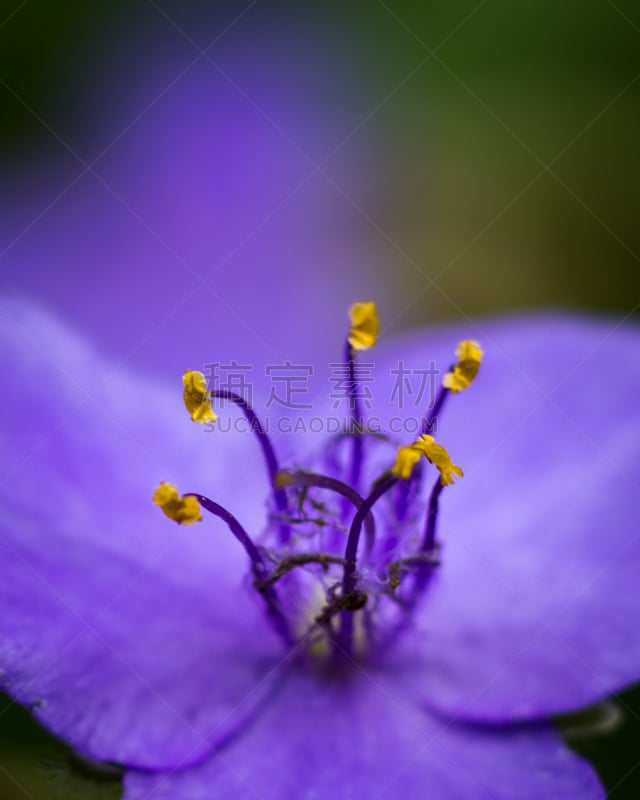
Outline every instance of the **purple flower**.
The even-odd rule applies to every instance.
[[[278,478],[271,491],[255,436],[207,433],[189,421],[178,390],[116,371],[58,321],[21,303],[2,304],[0,365],[13,390],[3,401],[0,555],[2,687],[56,734],[89,757],[124,764],[126,800],[223,797],[406,798],[598,798],[604,793],[590,767],[566,748],[546,719],[597,702],[639,677],[640,664],[638,569],[640,550],[634,515],[640,478],[638,393],[640,382],[637,329],[578,317],[540,316],[486,322],[477,333],[487,354],[479,377],[468,391],[447,397],[430,429],[466,475],[440,491],[437,472],[425,459],[405,482],[389,475],[398,447],[417,437],[405,432],[421,412],[389,403],[399,357],[409,369],[424,369],[432,360],[446,372],[461,332],[453,328],[399,339],[376,354],[375,414],[404,428],[392,443],[380,431],[363,437],[360,455],[354,437],[275,436]],[[211,499],[200,504],[220,517],[183,529],[162,518],[147,497],[161,478]],[[364,507],[355,571],[342,561],[354,531],[354,495],[337,489],[347,480],[366,496],[379,475],[372,525]],[[233,406],[216,403],[218,415],[234,415]],[[313,477],[331,468],[322,484]],[[436,466],[443,454],[428,451]]]

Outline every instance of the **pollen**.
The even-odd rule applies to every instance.
[[[463,478],[463,472],[460,466],[454,464],[446,448],[436,443],[432,436],[423,434],[412,445],[400,447],[391,473],[405,480],[410,477],[415,466],[423,455],[436,467],[440,474],[440,478],[442,486],[454,484],[454,474]]]
[[[404,446],[400,447],[397,454],[395,463],[392,469],[392,474],[402,479],[409,479],[415,466],[421,458],[422,454],[418,449],[412,446]]]
[[[184,391],[183,396],[185,405],[191,417],[194,422],[203,423],[214,422],[217,420],[217,416],[211,407],[211,394],[207,389],[205,377],[202,372],[187,370],[183,376],[183,381]]]
[[[470,340],[461,341],[455,352],[456,356],[458,360],[452,370],[444,375],[443,382],[443,386],[454,393],[458,392],[469,387],[476,377],[478,373],[483,355],[483,351],[477,342]]]
[[[355,302],[349,309],[349,314],[351,325],[348,340],[354,351],[366,350],[374,346],[378,337],[379,329],[379,321],[375,302]]]
[[[162,481],[153,494],[153,502],[160,507],[166,516],[180,524],[189,525],[202,520],[200,506],[196,498],[192,496],[181,497],[175,485]]]

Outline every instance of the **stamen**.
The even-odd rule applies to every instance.
[[[350,477],[350,483],[357,489],[360,483],[363,455],[363,440],[364,418],[358,390],[356,375],[356,352],[368,349],[375,345],[379,330],[379,321],[375,302],[356,302],[350,307],[349,314],[351,325],[345,348],[345,359],[348,369],[348,382],[349,404],[351,412],[351,434],[353,438],[353,452]]]
[[[210,393],[212,398],[226,399],[237,405],[243,412],[257,438],[263,453],[277,510],[282,514],[287,514],[288,506],[286,491],[277,483],[277,477],[280,470],[277,458],[272,443],[256,413],[243,397],[233,392],[225,390],[216,390]],[[280,528],[281,541],[286,542],[290,537],[290,527],[285,523],[281,523]]]
[[[443,379],[443,386],[451,390],[451,392],[456,393],[464,389],[468,388],[476,377],[478,373],[483,355],[483,351],[478,343],[472,340],[461,341],[455,351],[458,361],[451,371],[446,374]]]
[[[440,473],[442,485],[446,485],[454,483],[453,474],[463,477],[463,470],[457,465],[453,464],[446,448],[436,443],[432,436],[422,434],[412,445],[400,447],[392,471],[393,475],[406,480],[410,477],[415,466],[423,455],[433,464]]]
[[[354,590],[356,585],[355,575],[357,563],[357,554],[362,526],[365,519],[377,501],[396,484],[398,478],[388,473],[376,485],[368,496],[363,501],[356,513],[349,531],[345,555],[345,566],[343,576],[343,594],[345,595]]]
[[[365,501],[357,491],[347,484],[335,478],[303,471],[295,472],[281,471],[276,477],[276,485],[281,486],[304,487],[302,488],[313,487],[327,489],[343,497],[354,506],[356,510],[360,509]],[[371,555],[375,541],[375,522],[370,510],[364,518],[364,522],[366,537],[366,550],[365,559]]]
[[[397,483],[398,478],[390,473],[378,481],[371,492],[359,508],[354,518],[349,532],[345,554],[345,563],[342,582],[342,598],[347,598],[355,592],[357,583],[356,577],[357,555],[361,530],[364,520],[378,500]],[[351,612],[342,615],[341,620],[338,646],[339,650],[335,653],[337,657],[341,650],[343,655],[351,653],[353,634],[353,620]]]
[[[364,425],[364,419],[359,395],[357,390],[356,371],[355,352],[350,342],[351,335],[346,343],[345,355],[348,367],[348,381],[349,403],[351,414],[351,426],[350,433],[352,437],[353,449],[349,482],[355,487],[359,486],[362,467],[363,451],[363,441],[362,437]]]
[[[319,578],[324,595],[324,604],[304,638],[314,639],[321,629],[326,635],[324,645],[331,643],[334,660],[341,661],[358,651],[362,637],[389,647],[410,625],[409,617],[436,573],[440,555],[437,531],[440,498],[444,488],[464,473],[431,434],[449,396],[469,387],[478,374],[484,352],[474,340],[460,341],[456,350],[456,361],[445,375],[433,403],[422,418],[421,433],[414,442],[399,448],[392,468],[381,475],[364,498],[359,492],[368,437],[388,439],[366,428],[363,397],[358,384],[358,353],[375,345],[380,330],[374,302],[356,302],[349,308],[350,327],[345,346],[350,422],[334,441],[351,440],[352,455],[347,483],[334,477],[303,471],[282,471],[265,426],[242,395],[226,390],[209,391],[202,372],[188,370],[183,374],[184,402],[192,420],[201,424],[218,420],[212,408],[213,398],[230,401],[240,408],[259,442],[266,465],[275,506],[270,522],[279,524],[281,542],[289,542],[294,524],[302,524],[301,535],[313,542],[319,531],[331,530],[329,552],[278,553],[259,546],[229,511],[204,495],[193,493],[181,496],[176,487],[163,481],[153,494],[153,500],[174,522],[189,525],[202,520],[202,508],[223,521],[249,558],[254,587],[263,597],[271,623],[288,645],[296,644],[295,632],[284,613],[275,584],[296,568],[317,565],[307,577]],[[400,547],[403,528],[414,526],[415,516],[410,508],[421,487],[422,456],[440,473],[429,495],[423,535],[417,550],[410,554]],[[373,631],[378,603],[384,594],[403,612],[400,619],[391,618],[391,629],[383,639]],[[373,506],[396,486],[399,490],[390,499],[391,517],[385,514],[386,538],[377,546]],[[334,510],[309,489],[330,491],[339,496],[340,515],[334,519]],[[355,510],[347,535],[343,558],[334,554],[333,544],[341,538],[352,505]],[[330,449],[336,474],[342,474],[344,450],[336,454]],[[402,578],[411,572],[411,585],[396,593]],[[382,569],[381,573],[371,564],[375,547]],[[340,580],[333,579],[335,566],[343,568]],[[367,538],[360,553],[360,541],[363,529]],[[367,568],[357,570],[363,558]],[[321,606],[313,602],[314,613]]]
[[[451,390],[444,386],[440,386],[433,405],[424,416],[422,421],[421,430],[423,434],[431,434],[437,419],[443,408],[446,400]]]
[[[202,372],[186,370],[182,377],[184,387],[183,396],[185,405],[193,421],[201,424],[210,422],[214,422],[218,419],[211,407],[211,394],[207,389],[205,376]]]
[[[203,520],[197,499],[189,495],[180,496],[176,486],[161,480],[160,484],[155,490],[152,498],[154,503],[160,507],[167,517],[175,521],[179,524],[190,525]]]
[[[261,553],[249,535],[238,521],[227,509],[203,495],[195,493],[190,493],[184,498],[194,498],[200,506],[213,515],[225,522],[230,531],[243,548],[249,557],[256,584],[261,585],[267,579],[268,571]],[[289,645],[295,641],[290,632],[288,623],[280,607],[277,595],[272,586],[268,585],[260,592],[265,599],[268,612],[272,618],[277,631]]]
[[[443,377],[443,381],[433,406],[424,416],[422,422],[422,433],[428,434],[432,432],[434,424],[444,405],[446,399],[450,393],[456,393],[470,386],[478,374],[483,355],[483,351],[477,342],[470,340],[466,340],[459,343],[456,349],[455,354],[458,360]]]
[[[379,321],[375,302],[355,302],[349,309],[349,315],[351,323],[351,327],[348,340],[352,348],[357,351],[368,349],[373,346],[376,342],[379,331]]]
[[[254,542],[235,517],[229,511],[219,504],[203,495],[196,493],[190,493],[185,497],[192,497],[208,512],[222,520],[226,523],[230,531],[246,552],[252,563],[252,568],[259,577],[264,577],[267,572],[263,557]]]
[[[410,478],[416,465],[421,459],[422,452],[412,445],[400,447],[397,454],[395,463],[392,469],[392,473],[399,478],[406,480]]]

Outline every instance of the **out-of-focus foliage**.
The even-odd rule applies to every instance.
[[[553,305],[631,312],[640,297],[640,231],[636,219],[640,188],[640,152],[636,145],[640,128],[640,11],[630,0],[515,4],[505,0],[456,0],[450,3],[385,0],[369,3],[248,3],[240,20],[232,25],[243,9],[232,3],[181,4],[159,0],[53,4],[32,0],[22,6],[17,2],[2,3],[2,18],[17,10],[0,30],[1,77],[81,152],[92,136],[96,150],[119,132],[108,126],[109,85],[127,78],[133,53],[142,64],[163,55],[168,67],[156,75],[158,93],[196,54],[192,44],[205,48],[218,37],[212,55],[242,47],[247,30],[262,30],[280,52],[301,40],[310,60],[330,52],[350,89],[354,125],[338,152],[367,170],[368,182],[346,205],[358,208],[363,228],[378,228],[378,246],[372,256],[390,294],[383,312],[401,328],[419,322],[530,306]],[[3,152],[34,161],[56,154],[61,146],[0,82],[3,110]],[[322,168],[339,183],[335,154]],[[361,164],[362,152],[379,154],[376,163]],[[335,88],[333,75],[324,88],[329,97]]]
[[[36,724],[25,710],[14,704],[7,697],[0,695],[0,797],[4,800],[115,800],[121,796],[121,786],[117,774],[102,773],[94,770],[72,755],[68,749],[50,736]]]
[[[399,326],[433,317],[457,317],[530,306],[555,305],[630,312],[640,300],[640,227],[636,224],[640,194],[640,8],[632,2],[515,3],[503,0],[412,3],[411,1],[373,3],[357,27],[361,46],[354,54],[354,73],[368,88],[363,111],[386,102],[348,146],[356,153],[359,137],[378,135],[384,143],[384,163],[371,166],[371,192],[358,200],[385,232],[380,236],[379,268],[388,270],[411,312],[398,319]]]

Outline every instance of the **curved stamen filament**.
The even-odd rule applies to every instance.
[[[264,457],[276,506],[280,514],[286,514],[288,510],[288,505],[286,493],[283,488],[278,486],[276,479],[280,469],[274,448],[257,414],[242,396],[227,390],[215,390],[210,393],[212,398],[226,399],[234,403],[241,409],[250,425],[251,429],[255,434],[261,447]],[[281,538],[283,542],[289,541],[290,529],[286,523],[282,523],[280,527]]]
[[[423,419],[421,432],[430,434],[436,420],[449,393],[457,393],[468,388],[474,382],[477,377],[484,354],[479,344],[472,340],[466,340],[459,343],[455,353],[458,360],[444,376],[440,389],[433,406],[427,413]]]
[[[253,574],[257,583],[263,583],[269,574],[261,553],[249,535],[238,521],[227,509],[203,495],[196,493],[187,493],[185,497],[194,496],[203,509],[225,522],[231,533],[241,545],[249,557]],[[289,646],[295,642],[290,632],[288,623],[280,607],[277,595],[272,586],[267,586],[262,593],[266,603],[268,612],[272,619],[275,627],[278,632]]]
[[[360,506],[354,518],[349,532],[345,554],[345,563],[342,582],[342,598],[347,597],[355,591],[357,582],[356,578],[357,556],[360,536],[364,520],[378,500],[396,484],[399,479],[392,474],[388,474],[380,480]],[[351,612],[342,613],[338,645],[343,654],[350,654],[352,649],[353,629],[353,618]]]
[[[359,510],[365,501],[357,491],[347,484],[335,478],[303,471],[297,472],[280,472],[276,480],[278,484],[304,488],[309,487],[324,488],[341,496]],[[366,549],[365,558],[370,557],[375,541],[375,522],[370,510],[363,518],[366,536]]]
[[[394,475],[389,474],[381,479],[360,506],[354,518],[349,532],[345,554],[345,567],[343,577],[343,593],[346,594],[355,589],[355,577],[358,547],[363,523],[375,503],[400,480]]]
[[[437,417],[441,412],[447,398],[450,393],[450,389],[443,386],[440,386],[433,405],[427,411],[422,419],[421,432],[424,434],[434,434],[434,425],[437,425]]]
[[[356,366],[355,353],[348,338],[345,344],[345,358],[348,368],[348,389],[349,405],[351,412],[351,433],[353,445],[350,479],[351,485],[357,488],[359,486],[362,467],[363,453],[363,440],[362,436],[364,421],[361,403],[356,380]]]

